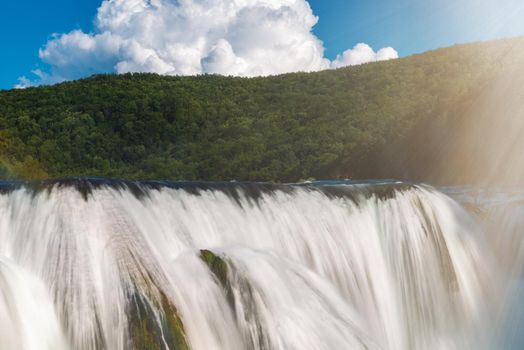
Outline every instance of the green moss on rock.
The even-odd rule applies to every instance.
[[[228,281],[228,277],[230,272],[226,261],[221,257],[209,250],[200,250],[200,257],[209,268],[210,270],[224,289],[227,299],[231,307],[235,309],[234,301],[233,292],[230,285]]]
[[[208,266],[213,273],[219,280],[224,287],[227,283],[228,271],[227,263],[222,258],[218,256],[214,253],[208,250],[201,250],[201,255],[200,253],[201,258]]]
[[[271,349],[275,347],[271,344],[271,339],[261,323],[261,318],[255,299],[255,290],[249,281],[235,274],[234,268],[229,266],[224,257],[220,257],[211,251],[207,250],[200,250],[200,257],[220,283],[224,290],[229,304],[236,318],[242,318],[244,323],[254,325],[256,330],[251,329],[246,335],[248,343],[247,349]],[[235,303],[234,293],[229,279],[235,280],[235,285],[242,291],[239,293],[240,303],[244,306],[238,310]]]
[[[130,308],[128,313],[129,325],[129,331],[133,348],[139,350],[189,350],[190,348],[184,331],[183,324],[174,305],[172,305],[164,294],[161,295],[161,305],[154,305],[148,299],[137,293],[131,297]]]

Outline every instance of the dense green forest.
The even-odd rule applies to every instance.
[[[136,179],[236,180],[291,181],[310,178],[360,178],[395,177],[415,180],[428,178],[429,166],[437,161],[435,152],[447,146],[442,135],[464,123],[465,118],[474,118],[468,108],[498,76],[524,68],[524,38],[455,46],[401,59],[314,73],[297,73],[257,78],[241,78],[206,75],[191,77],[170,77],[148,74],[100,75],[77,81],[22,90],[0,91],[0,177],[26,179],[80,175],[98,175]]]

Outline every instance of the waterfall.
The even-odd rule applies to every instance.
[[[521,188],[506,187],[502,188],[493,187],[480,189],[464,188],[455,189],[449,193],[464,205],[474,209],[473,211],[485,228],[485,232],[488,243],[492,250],[496,259],[497,272],[503,278],[497,282],[504,287],[499,289],[498,312],[494,323],[495,329],[492,349],[522,349],[524,345],[524,337],[522,333],[522,326],[524,322],[524,309],[522,302],[524,295],[524,193]]]
[[[54,350],[66,349],[66,341],[60,326],[50,297],[42,282],[27,272],[19,268],[11,262],[0,259],[0,349],[43,349]]]
[[[484,340],[497,292],[495,261],[478,224],[459,204],[431,187],[398,183],[352,184],[326,183],[295,185],[229,183],[126,182],[101,179],[68,179],[36,183],[5,183],[0,186],[0,348],[27,349],[203,349],[454,349],[477,348]]]

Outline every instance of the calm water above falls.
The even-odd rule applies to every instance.
[[[524,205],[517,193],[492,193],[453,188],[440,189],[448,195],[427,186],[389,182],[379,183],[328,182],[297,185],[231,183],[201,183],[129,182],[99,179],[69,179],[51,182],[0,184],[0,349],[439,349],[479,349],[519,348],[524,311],[518,310],[524,251],[521,247],[524,224]]]

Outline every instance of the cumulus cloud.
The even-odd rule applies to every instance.
[[[270,75],[298,71],[314,71],[399,57],[393,48],[385,48],[375,52],[367,44],[360,44],[340,55],[332,62],[324,57],[323,43],[313,34],[312,30],[318,20],[306,0],[104,0],[98,10],[93,34],[75,30],[68,33],[54,35],[39,52],[40,59],[50,67],[49,73],[38,72],[36,82],[21,76],[19,87],[27,86],[37,83],[51,83],[83,77],[96,73],[152,72],[170,75],[191,75],[205,73],[246,76]]]
[[[331,64],[331,68],[338,68],[352,65],[356,65],[371,62],[389,60],[398,58],[398,53],[391,47],[383,48],[376,52],[368,45],[363,43],[359,43],[352,49],[347,50],[336,58]]]
[[[35,80],[32,80],[26,77],[27,76],[22,76],[18,78],[19,83],[15,85],[14,89],[23,89],[43,84],[50,84],[55,83],[60,81],[53,81],[53,78],[51,77],[46,73],[39,69],[35,69],[30,72],[34,75],[39,79]]]

